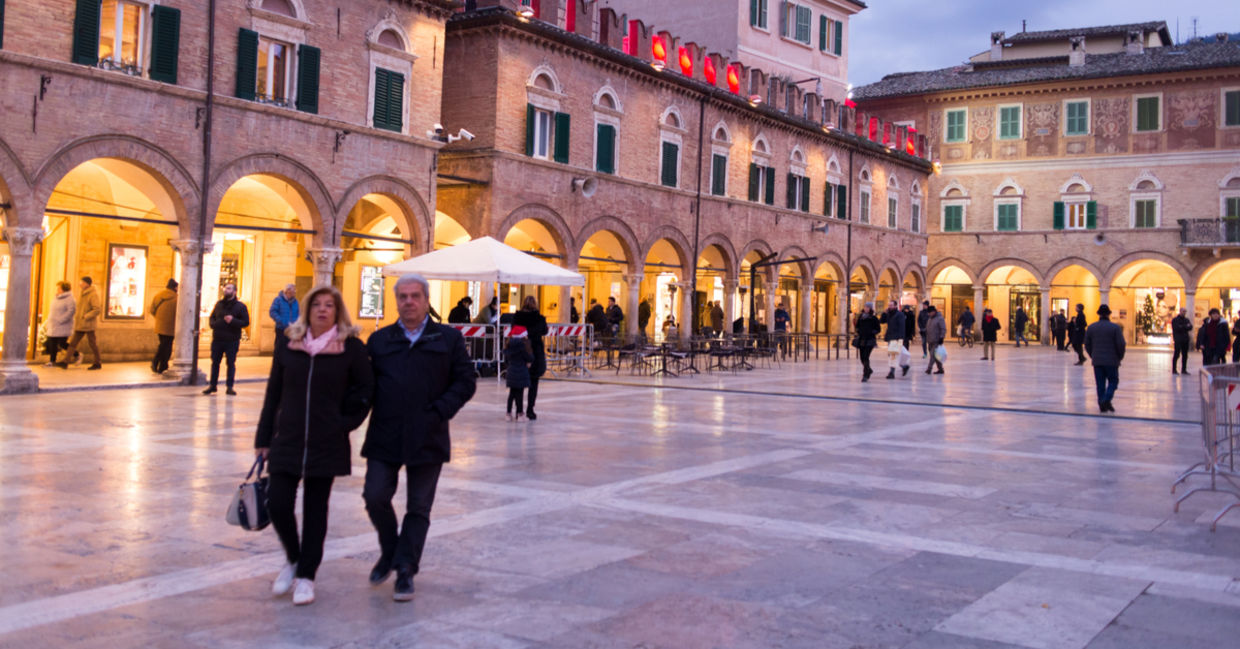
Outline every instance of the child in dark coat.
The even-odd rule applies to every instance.
[[[524,389],[530,386],[530,366],[534,359],[527,332],[523,326],[513,326],[504,353],[507,368],[506,377],[509,394],[507,402],[507,413],[506,418],[510,421],[520,421],[524,415]],[[516,406],[515,420],[512,412],[514,402]]]

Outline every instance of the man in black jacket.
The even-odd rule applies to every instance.
[[[209,325],[212,330],[210,384],[202,393],[208,395],[216,393],[221,360],[225,357],[227,362],[226,379],[226,394],[231,396],[236,394],[233,388],[236,371],[236,357],[243,330],[250,325],[248,310],[245,304],[236,298],[236,284],[229,283],[224,286],[224,297],[217,302],[209,317]]]
[[[906,329],[905,324],[905,315],[899,308],[896,300],[890,300],[887,309],[879,318],[880,324],[886,325],[883,338],[887,345],[889,372],[885,379],[894,379],[896,367],[902,367],[902,376],[907,375],[909,365],[900,363],[900,348],[902,347]]]
[[[923,301],[922,308],[917,317],[917,327],[923,350],[923,359],[927,358],[928,354],[931,350],[928,344],[926,336],[927,332],[927,323],[930,318],[932,313],[929,309],[930,305],[929,301]]]
[[[1203,366],[1225,363],[1227,358],[1227,352],[1230,346],[1230,330],[1225,319],[1222,319],[1219,309],[1213,307],[1209,312],[1208,317],[1198,334],[1197,347],[1203,352]]]
[[[1100,412],[1115,412],[1111,402],[1117,387],[1119,378],[1119,366],[1125,354],[1126,346],[1121,326],[1110,321],[1109,316],[1111,312],[1107,304],[1102,304],[1097,312],[1100,319],[1088,327],[1084,336],[1083,345],[1089,355],[1093,366]]]
[[[1191,333],[1194,327],[1193,323],[1186,315],[1187,309],[1181,308],[1178,315],[1171,322],[1174,350],[1172,365],[1172,374],[1187,374],[1186,368],[1189,349],[1191,341]],[[1181,368],[1177,371],[1177,362]]]
[[[370,575],[371,584],[383,583],[394,567],[397,572],[394,599],[405,602],[413,598],[413,576],[417,573],[429,526],[429,517],[442,465],[450,460],[449,421],[475,393],[475,374],[460,331],[429,320],[428,282],[419,275],[407,274],[396,281],[395,292],[399,321],[373,333],[367,343],[375,378],[373,410],[361,453],[368,461],[363,496],[370,519],[378,533],[381,554]],[[402,464],[406,473],[406,513],[398,531],[393,501]]]
[[[1083,351],[1083,346],[1087,325],[1086,318],[1084,312],[1084,304],[1076,304],[1076,314],[1073,319],[1069,322],[1069,340],[1073,349],[1078,354],[1078,360],[1074,365],[1083,365],[1087,359]]]

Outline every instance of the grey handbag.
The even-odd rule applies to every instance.
[[[226,521],[247,530],[256,531],[262,530],[270,524],[267,506],[267,490],[269,478],[262,475],[265,463],[263,457],[259,456],[255,461],[245,479],[235,493],[226,513]]]

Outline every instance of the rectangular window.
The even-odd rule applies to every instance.
[[[962,205],[945,205],[943,209],[943,232],[959,232],[963,231],[963,214],[964,210]]]
[[[996,230],[1001,231],[1015,231],[1019,229],[1019,204],[998,204],[996,207]]]
[[[177,84],[179,48],[179,23],[181,13],[178,9],[155,4],[152,8],[151,53],[149,71],[149,79],[171,84]],[[0,0],[0,12],[4,1]]]
[[[1021,137],[1021,106],[1006,106],[1000,107],[999,132],[999,139],[1017,139]]]
[[[713,154],[712,159],[711,184],[711,194],[717,196],[726,196],[727,166],[728,160],[727,156],[719,154]]]
[[[374,84],[374,106],[372,118],[373,127],[377,128],[399,132],[403,131],[403,109],[404,75],[399,73],[381,68],[376,68]]]
[[[1134,201],[1133,205],[1134,209],[1134,228],[1152,228],[1157,227],[1157,201],[1153,199],[1141,199]]]
[[[661,184],[670,187],[676,187],[678,178],[678,162],[679,146],[674,143],[664,141],[662,147]]]
[[[98,55],[100,67],[118,70],[137,76],[141,76],[143,57],[141,35],[145,30],[145,5],[123,0],[102,0]]]
[[[1240,197],[1227,197],[1225,200],[1225,205],[1224,218],[1240,218]]]
[[[1233,90],[1224,92],[1224,113],[1223,126],[1240,126],[1240,90]]]
[[[1080,135],[1087,135],[1089,132],[1089,107],[1090,105],[1088,101],[1071,101],[1065,103],[1065,135],[1073,136]]]
[[[767,29],[767,0],[750,0],[750,25],[756,27],[763,29]]]
[[[292,49],[289,44],[260,36],[258,46],[256,100],[286,106],[288,103],[290,70],[292,59]]]
[[[549,159],[551,151],[552,112],[537,108],[532,105],[527,105],[526,144],[526,155],[541,159]]]
[[[859,222],[867,224],[870,222],[870,203],[871,197],[870,192],[866,190],[860,191],[859,208],[860,212],[859,217]]]
[[[964,142],[966,137],[967,109],[947,110],[946,117],[947,128],[945,132],[946,142]]]
[[[1160,110],[1160,97],[1156,96],[1149,96],[1136,98],[1136,118],[1135,123],[1137,132],[1144,132],[1157,131],[1161,129]]]
[[[834,195],[834,190],[835,186],[831,183],[827,181],[824,188],[824,209],[823,214],[828,217],[833,215],[833,210],[835,198]]]
[[[810,8],[797,5],[795,8],[795,30],[794,39],[807,45],[811,44],[811,27],[812,13]]]
[[[898,201],[894,198],[888,198],[887,221],[888,227],[893,229],[897,227],[897,219]]]
[[[1066,213],[1065,225],[1066,229],[1087,229],[1088,221],[1088,214],[1087,203],[1080,202],[1078,203],[1069,203],[1065,204],[1065,215]]]
[[[914,202],[911,206],[911,232],[920,233],[920,205]]]
[[[602,173],[615,174],[615,153],[616,127],[609,124],[598,124],[596,131],[596,170]]]

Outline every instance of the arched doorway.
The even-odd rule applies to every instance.
[[[915,310],[920,311],[922,307],[920,303],[923,298],[924,290],[922,277],[916,272],[910,270],[905,274],[902,286],[901,304],[907,304],[913,306]]]
[[[557,238],[546,224],[536,219],[528,218],[516,223],[504,236],[504,243],[550,263],[564,266],[564,252]],[[540,310],[551,321],[556,321],[560,306],[561,287],[552,286],[514,285],[501,285],[501,312],[509,312],[509,304],[512,311],[518,310],[527,295],[533,295],[537,299]]]
[[[931,304],[942,312],[948,327],[948,336],[955,338],[958,334],[958,324],[961,316],[967,308],[972,311],[974,298],[972,277],[964,270],[954,265],[943,268],[936,274],[931,286]]]
[[[881,311],[885,306],[876,301],[875,279],[869,267],[860,264],[853,271],[849,278],[849,290],[850,302],[849,307],[850,321],[855,321],[856,316],[860,313],[866,302],[875,302],[874,306],[876,313]]]
[[[770,266],[753,268],[753,265],[769,254],[756,249],[750,251],[744,256],[740,265],[739,297],[740,315],[745,323],[747,331],[758,330],[767,327],[770,314],[767,313],[767,286],[772,276]]]
[[[986,278],[985,308],[989,308],[1006,330],[1006,339],[1011,341],[1016,339],[1015,323],[1015,312],[1022,307],[1028,318],[1025,334],[1026,340],[1035,341],[1040,339],[1040,324],[1042,320],[1041,305],[1041,292],[1038,280],[1029,270],[1019,266],[1007,265],[994,269]]]
[[[811,329],[813,333],[825,334],[842,333],[842,331],[837,331],[840,318],[839,309],[839,287],[841,279],[841,271],[833,262],[823,262],[815,271],[811,296]]]
[[[1184,282],[1179,272],[1167,263],[1159,260],[1145,259],[1128,263],[1116,273],[1111,281],[1107,304],[1112,310],[1111,320],[1123,326],[1128,341],[1136,344],[1171,345],[1170,323],[1180,308],[1187,306]],[[1087,310],[1087,317],[1091,322],[1097,317]]]
[[[614,298],[619,305],[626,305],[627,290],[624,276],[629,270],[629,253],[620,236],[609,230],[600,230],[589,237],[583,244],[578,257],[578,272],[584,276],[586,281],[580,302],[576,305],[584,322],[587,313],[595,303],[605,309],[608,305],[608,298]],[[636,317],[631,315],[626,312],[625,316]],[[601,332],[594,332],[597,337]]]
[[[677,329],[692,325],[682,321],[682,301],[693,297],[684,295],[680,288],[683,271],[683,257],[675,244],[665,238],[657,241],[651,246],[644,259],[643,278],[640,290],[638,330],[644,335],[662,339],[674,323]],[[645,309],[640,306],[644,301],[650,309],[650,319],[646,323],[641,322]]]
[[[1196,288],[1194,313],[1189,314],[1195,323],[1200,323],[1211,308],[1219,308],[1230,322],[1240,316],[1240,259],[1230,259],[1217,262],[1211,266],[1202,274]],[[1240,182],[1238,178],[1235,182]]]
[[[76,299],[80,298],[81,277],[89,277],[102,305],[96,335],[101,355],[110,361],[148,359],[158,344],[147,319],[150,298],[172,279],[180,280],[180,258],[168,242],[178,238],[179,224],[185,212],[181,197],[168,190],[168,183],[147,168],[120,158],[95,158],[77,165],[57,182],[44,209],[42,223],[44,237],[34,250],[31,327],[27,357],[37,354],[38,328],[48,316],[60,281],[68,282]]]
[[[1100,303],[1099,279],[1092,271],[1078,264],[1072,264],[1058,271],[1050,280],[1050,310],[1052,314],[1061,314],[1070,319],[1074,317],[1076,304],[1083,304],[1085,313],[1092,317]]]
[[[802,309],[806,307],[802,303],[802,288],[806,281],[807,273],[803,262],[783,263],[778,268],[778,292],[775,298],[774,306],[778,309],[781,305],[788,313],[791,320],[787,326],[787,331],[801,331]],[[802,252],[794,251],[781,255],[782,260],[791,257],[806,257]]]
[[[900,300],[902,289],[902,283],[897,275],[896,271],[890,268],[886,268],[880,274],[875,309],[880,312],[887,308],[887,303],[891,300]]]
[[[340,269],[342,280],[342,293],[346,304],[355,317],[355,323],[366,334],[382,326],[383,322],[395,320],[395,306],[388,301],[396,278],[385,278],[381,273],[383,266],[400,261],[419,249],[417,242],[420,238],[407,207],[393,197],[378,193],[370,193],[362,196],[350,210],[346,218],[341,239],[341,246],[344,256]]]
[[[711,319],[711,310],[716,303],[724,313],[721,331],[731,331],[731,323],[727,321],[729,313],[734,313],[730,307],[725,308],[726,289],[725,282],[730,264],[728,254],[719,244],[705,246],[697,261],[695,288],[698,294],[697,302],[698,306],[697,321],[699,328],[709,326],[714,330]]]
[[[431,293],[431,305],[445,321],[448,314],[457,301],[466,295],[470,296],[473,302],[473,313],[477,314],[479,310],[492,300],[495,295],[495,287],[490,283],[466,282],[450,282],[438,280],[429,281]],[[438,250],[468,242],[473,238],[465,228],[453,217],[441,211],[436,211],[432,239],[432,250]]]

